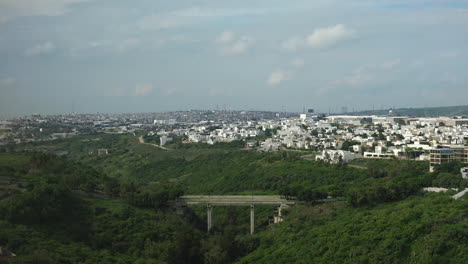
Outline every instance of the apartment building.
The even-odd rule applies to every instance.
[[[458,161],[464,163],[468,163],[468,147],[458,146],[437,146],[430,150],[430,171],[433,171],[434,167],[441,164],[446,163],[453,161]]]

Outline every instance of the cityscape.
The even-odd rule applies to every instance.
[[[281,113],[257,111],[231,111],[197,110],[161,113],[123,114],[91,114],[87,115],[75,114],[46,116],[34,115],[0,123],[0,146],[7,147],[11,144],[17,144],[69,138],[77,135],[91,133],[113,133],[117,134],[141,132],[146,133],[146,137],[162,146],[176,139],[184,144],[199,143],[213,145],[217,143],[239,141],[247,148],[255,149],[262,152],[270,152],[290,149],[322,152],[315,158],[333,163],[348,162],[357,158],[384,158],[417,160],[430,162],[431,172],[435,165],[456,161],[468,164],[468,120],[465,116],[449,117],[416,117],[392,116],[392,109],[387,116],[333,115],[315,114],[313,109],[309,109],[307,113]]]

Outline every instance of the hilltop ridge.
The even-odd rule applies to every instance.
[[[387,115],[391,109],[392,111],[392,115],[401,116],[412,116],[425,117],[448,116],[468,116],[468,105],[464,105],[460,106],[455,106],[435,107],[413,108],[384,109],[382,110],[370,110],[354,112],[348,113],[351,115]]]

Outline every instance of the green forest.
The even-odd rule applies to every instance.
[[[138,143],[138,135],[94,134],[47,142],[31,143],[0,149],[0,246],[18,255],[5,263],[266,263],[468,263],[468,201],[466,196],[458,200],[450,198],[456,191],[441,193],[424,193],[421,188],[431,186],[461,189],[468,188],[468,181],[461,178],[459,170],[464,164],[450,163],[436,168],[435,172],[429,172],[427,162],[396,160],[358,160],[359,167],[342,164],[333,165],[302,159],[306,152],[288,151],[261,153],[244,148],[241,143],[207,145],[197,144],[189,145],[176,141],[166,146],[168,150]],[[276,208],[272,206],[258,206],[255,213],[255,234],[249,235],[249,209],[245,207],[215,207],[214,228],[209,234],[206,230],[206,206],[191,206],[182,214],[178,214],[175,201],[183,194],[224,195],[276,194],[297,199],[296,205],[288,208],[282,223],[268,224]],[[66,151],[66,155],[58,156],[50,154],[57,150]],[[108,154],[98,156],[98,149],[108,149]]]

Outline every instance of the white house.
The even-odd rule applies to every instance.
[[[462,176],[463,179],[468,179],[468,167],[463,167],[465,168],[461,168],[461,171],[460,169]]]

